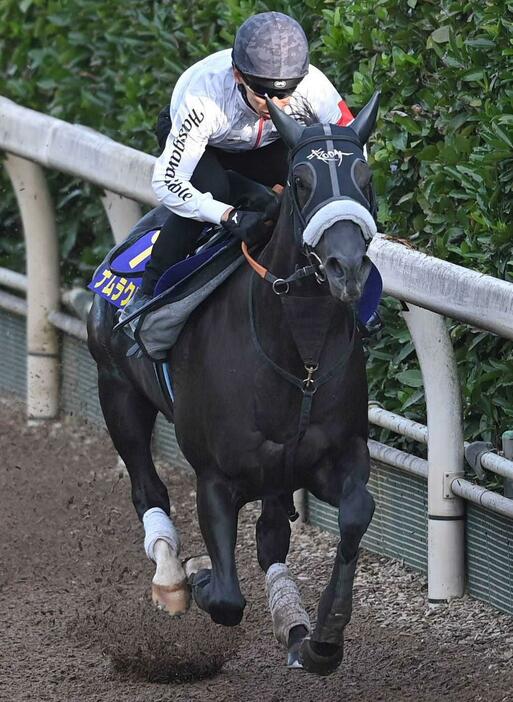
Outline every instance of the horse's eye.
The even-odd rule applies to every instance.
[[[303,181],[300,176],[295,176],[294,181],[295,185],[298,190],[304,189],[305,187],[305,185]]]

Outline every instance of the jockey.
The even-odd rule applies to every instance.
[[[296,20],[280,12],[265,12],[248,18],[238,30],[232,50],[219,51],[198,62],[184,72],[175,85],[169,110],[159,116],[157,135],[162,146],[166,136],[165,146],[155,166],[152,184],[158,199],[171,211],[153,247],[151,259],[145,270],[142,286],[121,316],[132,314],[151,298],[156,283],[165,270],[191,253],[206,223],[220,224],[250,246],[269,236],[269,212],[238,210],[230,204],[235,201],[230,171],[270,188],[276,184],[285,185],[288,167],[287,150],[270,119],[265,100],[266,94],[282,109],[300,122],[305,109],[313,111],[320,122],[346,126],[354,119],[341,96],[323,73],[309,63],[308,43],[303,30]],[[268,204],[276,203],[272,191],[267,191]]]

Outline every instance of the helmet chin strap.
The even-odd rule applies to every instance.
[[[247,96],[247,92],[246,88],[242,83],[238,83],[237,86],[238,89],[241,94],[244,101],[251,110],[256,114],[258,114],[256,110],[252,106],[249,101]]]

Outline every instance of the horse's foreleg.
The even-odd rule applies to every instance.
[[[372,518],[374,510],[374,501],[366,486],[369,469],[369,463],[367,447],[358,441],[352,457],[355,462],[350,473],[345,473],[339,493],[339,515],[338,520],[341,539],[339,543],[331,578],[320,599],[316,627],[310,639],[305,639],[301,646],[301,658],[304,668],[311,672],[325,675],[334,671],[342,661],[343,655],[344,629],[351,619],[353,583],[358,556],[359,544]],[[331,500],[329,494],[325,494],[320,498],[332,503],[334,484],[331,484]]]
[[[219,479],[207,480],[198,477],[197,494],[197,509],[200,528],[212,563],[212,569],[205,569],[198,571],[193,580],[193,595],[198,606],[208,612],[214,622],[229,626],[233,626],[240,623],[245,605],[245,600],[240,590],[235,563],[235,547],[237,535],[238,505],[232,489],[225,481]]]
[[[299,646],[310,630],[309,618],[302,604],[298,588],[291,576],[285,563],[289,548],[291,531],[287,512],[282,500],[277,497],[263,499],[262,512],[256,524],[257,555],[260,566],[266,574],[266,588],[273,624],[274,635],[278,641],[288,649],[288,667],[300,667],[299,658]]]
[[[147,556],[157,565],[152,584],[152,595],[154,603],[172,615],[182,614],[189,608],[190,595],[182,565],[179,559],[180,541],[178,533],[170,517],[170,506],[167,490],[157,473],[151,456],[151,438],[157,410],[130,382],[115,369],[99,368],[99,396],[107,427],[115,447],[126,466],[131,482],[133,504],[144,526],[145,532],[144,546]]]

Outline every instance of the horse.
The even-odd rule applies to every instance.
[[[322,675],[334,672],[343,659],[344,630],[351,617],[353,583],[360,541],[372,518],[375,503],[367,487],[370,468],[368,448],[367,389],[364,352],[354,313],[372,266],[366,254],[370,237],[377,231],[372,212],[371,174],[363,149],[374,127],[380,99],[377,92],[349,126],[299,123],[268,100],[270,116],[289,151],[289,176],[272,236],[257,258],[242,245],[251,266],[242,266],[193,312],[168,356],[175,396],[171,414],[155,378],[155,366],[148,358],[126,355],[133,342],[122,330],[114,331],[114,308],[97,296],[88,319],[88,346],[97,364],[100,402],[110,436],[129,473],[134,507],[144,525],[146,554],[157,564],[152,586],[154,601],[174,616],[185,613],[192,599],[217,623],[231,627],[241,622],[245,605],[236,571],[235,550],[239,509],[248,502],[262,499],[262,510],[256,524],[256,549],[259,564],[265,574],[275,636],[288,650],[288,665]],[[293,508],[292,493],[300,488],[308,490],[319,499],[337,508],[340,539],[330,579],[320,598],[316,625],[313,630],[286,565]],[[180,537],[171,519],[168,493],[154,466],[149,443],[158,410],[174,421],[177,443],[196,473],[198,520],[209,558],[196,563],[179,561]]]

